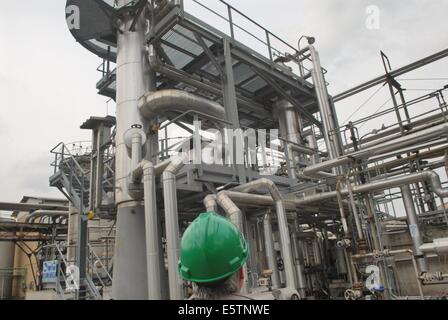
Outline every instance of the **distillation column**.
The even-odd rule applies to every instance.
[[[137,106],[139,98],[149,91],[154,89],[151,79],[153,78],[145,57],[145,30],[147,26],[143,13],[140,17],[135,27],[135,31],[129,31],[134,18],[130,13],[124,13],[119,25],[123,33],[118,32],[117,73],[117,106],[116,114],[117,122],[116,145],[116,197],[117,211],[116,244],[114,261],[113,286],[113,298],[120,300],[143,300],[148,298],[145,235],[145,224],[144,205],[142,201],[135,201],[128,193],[128,176],[131,171],[131,155],[125,143],[125,133],[132,127],[138,127],[147,132],[145,122],[141,117]],[[131,0],[118,0],[118,6],[122,7],[132,2]],[[147,150],[147,154],[151,152]]]

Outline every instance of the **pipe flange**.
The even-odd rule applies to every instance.
[[[135,134],[139,134],[141,136],[142,146],[146,143],[147,139],[146,133],[143,131],[142,126],[142,125],[135,124],[137,125],[134,125],[124,133],[124,142],[127,147],[127,148],[131,149],[132,147],[132,139]]]

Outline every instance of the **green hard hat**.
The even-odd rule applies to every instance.
[[[234,224],[227,219],[213,212],[202,213],[197,219],[195,219],[184,233],[181,243],[180,252],[180,259],[178,267],[181,276],[185,279],[197,283],[210,283],[225,279],[238,271],[243,266],[247,259],[248,255],[248,249],[247,242]]]

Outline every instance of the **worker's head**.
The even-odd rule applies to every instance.
[[[227,219],[215,213],[209,212],[201,214],[196,220],[195,219],[187,229],[182,237],[180,254],[179,269],[180,274],[184,279],[192,282],[198,286],[206,289],[221,288],[226,287],[230,294],[239,292],[243,284],[244,278],[243,268],[248,256],[248,247],[244,238],[235,225]]]

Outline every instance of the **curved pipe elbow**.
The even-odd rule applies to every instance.
[[[203,203],[205,207],[207,212],[216,212],[218,211],[217,200],[216,201],[217,196],[215,194],[212,194],[208,195],[204,198]]]
[[[183,166],[189,162],[190,157],[189,153],[183,153],[180,155],[175,157],[166,168],[163,172],[164,176],[166,174],[174,175],[178,173],[182,168]]]
[[[248,183],[239,187],[234,188],[235,192],[236,191],[247,193],[258,190],[262,188],[267,188],[272,197],[274,201],[280,201],[284,200],[278,188],[275,183],[271,180],[266,178],[262,178]]]
[[[67,211],[53,211],[41,210],[37,210],[30,214],[25,220],[26,223],[34,223],[35,219],[39,218],[40,217],[44,217],[46,216],[58,218],[56,217],[62,217],[66,218],[69,216],[69,212]]]
[[[438,174],[433,171],[428,171],[424,173],[431,185],[433,189],[433,192],[437,194],[439,197],[443,198],[448,197],[448,188],[442,188],[442,186],[440,178]]]
[[[131,173],[131,183],[137,184],[140,183],[143,177],[147,172],[151,173],[151,171],[154,172],[154,167],[153,163],[147,160],[142,160],[137,166]]]
[[[233,202],[229,196],[228,197],[227,191],[222,191],[217,194],[216,198],[216,202],[220,205],[229,217],[231,217],[236,214],[240,214],[242,213],[238,206]]]
[[[171,89],[167,89],[147,93],[139,99],[138,107],[141,114],[144,118],[150,121],[157,115],[165,114],[171,112],[177,112],[181,113],[191,111],[195,111],[204,115],[220,119],[225,118],[225,110],[223,106],[215,102],[181,90]]]

